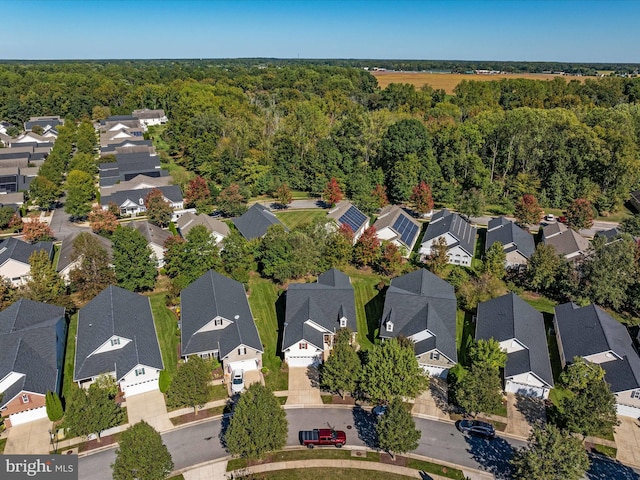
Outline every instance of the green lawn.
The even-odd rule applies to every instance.
[[[276,211],[276,215],[290,230],[296,227],[313,221],[319,218],[321,219],[326,218],[327,212],[323,209],[307,209],[309,210]]]
[[[441,465],[426,461],[414,459],[407,459],[407,467],[445,477],[457,480],[465,480],[465,477],[462,471],[454,468],[445,467]]]
[[[486,228],[478,228],[477,231],[478,232],[477,237],[475,248],[474,256],[472,260],[472,268],[477,271],[481,269],[483,263],[482,259],[485,252]]]
[[[69,323],[68,330],[63,374],[63,383],[62,394],[63,398],[68,398],[72,388],[75,388],[73,380],[75,353],[76,344],[75,346],[75,340],[77,329],[78,313],[75,313],[71,318]]]
[[[354,288],[358,337],[358,342],[363,349],[368,349],[372,347],[378,333],[379,325],[383,310],[384,302],[384,292],[379,291],[376,287],[384,278],[372,273],[367,273],[359,271],[352,267],[348,267],[345,272],[351,279],[352,284]]]
[[[165,306],[165,293],[160,293],[149,296],[153,314],[164,365],[165,370],[171,380],[177,371],[178,359],[178,355],[177,351],[180,339],[177,333],[177,319],[174,313]]]
[[[216,385],[211,387],[210,392],[211,393],[209,401],[223,400],[224,399],[228,398],[228,390],[226,385]]]
[[[258,474],[251,478],[258,478],[262,480],[332,480],[340,478],[348,478],[352,480],[403,480],[411,478],[406,476],[378,471],[364,470],[344,468],[331,468],[324,467],[318,468],[292,469],[268,472]]]
[[[2,438],[4,439],[0,439],[0,453],[1,455],[4,451],[5,446],[7,442],[7,438]]]
[[[265,377],[265,384],[275,391],[286,390],[288,386],[288,374],[281,371],[281,360],[278,354],[278,320],[276,312],[276,302],[278,298],[278,289],[270,280],[262,278],[255,274],[250,277],[249,284],[249,302],[264,350],[263,357],[263,366],[269,370]]]
[[[539,311],[545,313],[553,315],[554,313],[554,307],[558,304],[556,302],[536,293],[528,292],[524,292],[519,296],[524,300]]]
[[[458,362],[467,367],[467,356],[468,350],[475,337],[475,326],[472,320],[472,314],[471,314],[459,309],[456,315],[456,335],[458,354]]]

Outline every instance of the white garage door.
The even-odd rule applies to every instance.
[[[9,417],[12,426],[20,425],[29,422],[47,417],[46,409],[47,408],[43,406],[38,408],[10,415]]]
[[[299,367],[318,366],[320,363],[320,356],[290,356],[286,358],[286,360],[289,367]]]
[[[515,382],[507,381],[505,385],[505,391],[511,393],[538,398],[545,398],[545,390],[544,388],[521,384]]]
[[[154,379],[149,381],[136,384],[128,385],[121,385],[125,396],[126,397],[143,393],[158,389],[158,380]]]
[[[243,361],[230,362],[228,365],[232,371],[241,370],[247,371],[258,370],[257,360],[245,360]]]
[[[435,366],[421,364],[420,366],[425,370],[425,372],[431,376],[446,379],[448,375],[448,368],[440,367],[433,367]]]
[[[640,408],[624,405],[616,404],[617,414],[623,416],[636,418],[640,417]]]

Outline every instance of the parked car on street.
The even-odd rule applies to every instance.
[[[387,406],[382,404],[380,404],[373,407],[372,412],[374,416],[374,418],[379,419],[386,412]]]
[[[492,439],[495,438],[495,430],[493,426],[489,423],[476,420],[461,420],[457,422],[456,426],[460,432],[467,435],[476,436],[488,439]]]
[[[346,435],[344,431],[339,431],[331,429],[312,429],[314,430],[302,431],[299,432],[299,438],[300,444],[306,446],[311,449],[318,445],[333,445],[338,448],[341,448],[346,442]]]
[[[232,393],[241,393],[244,389],[244,374],[243,370],[235,370],[232,376],[232,380],[231,389]]]

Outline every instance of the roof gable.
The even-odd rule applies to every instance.
[[[289,229],[281,223],[278,219],[266,206],[257,203],[253,205],[241,216],[232,220],[234,224],[241,234],[248,240],[264,236],[271,225],[281,224],[287,232]]]

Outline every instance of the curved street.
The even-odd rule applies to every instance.
[[[473,469],[483,470],[491,473],[497,478],[503,478],[513,449],[523,446],[525,442],[499,437],[492,441],[465,437],[450,423],[419,418],[415,418],[417,428],[423,432],[419,447],[412,453]],[[320,408],[288,409],[289,432],[287,446],[298,445],[298,430],[328,426],[346,431],[349,446],[375,446],[375,434],[371,414],[358,407],[353,409],[337,408]],[[185,468],[226,456],[226,452],[220,441],[220,435],[224,420],[218,418],[187,426],[165,433],[162,437],[172,456],[177,471]],[[115,447],[79,459],[79,478],[86,480],[111,480],[111,465],[115,458]],[[617,462],[594,457],[592,467],[587,476],[588,480],[607,480],[616,479],[625,480],[640,479],[637,472]]]

